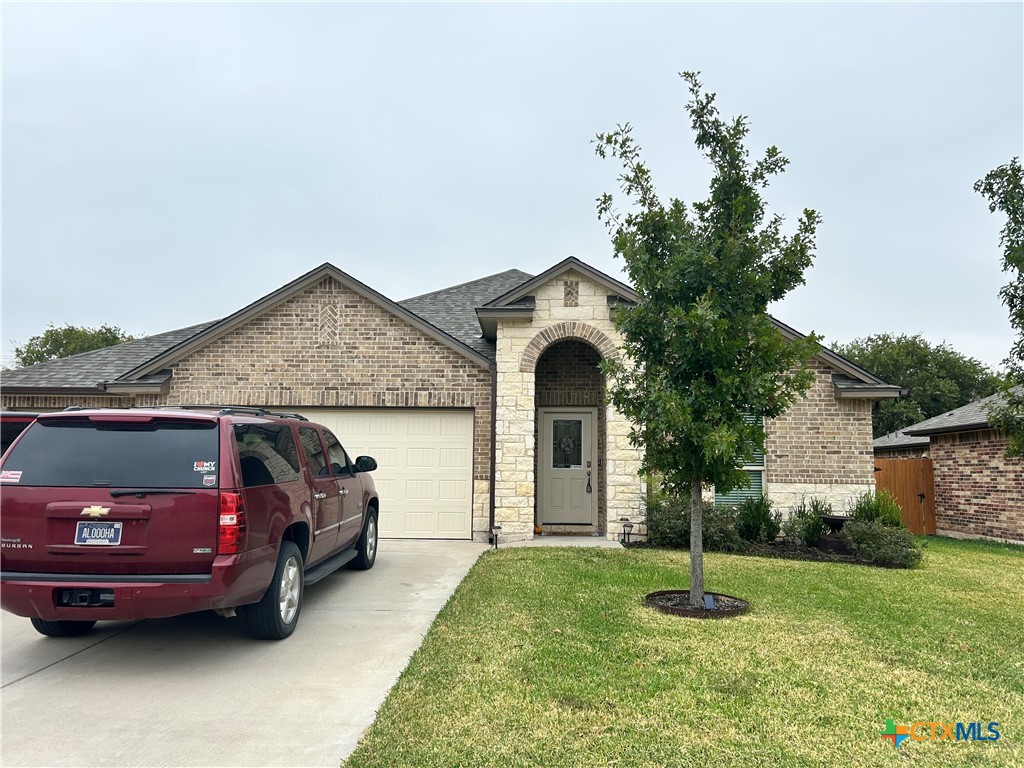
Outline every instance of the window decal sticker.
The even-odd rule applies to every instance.
[[[19,483],[23,472],[21,471],[15,471],[5,470],[0,473],[0,482]]]
[[[216,461],[194,461],[194,472],[207,473],[216,471]]]

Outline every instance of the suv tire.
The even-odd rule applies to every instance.
[[[262,599],[257,603],[245,606],[243,612],[248,632],[253,638],[279,640],[290,636],[296,627],[301,610],[304,584],[303,577],[303,558],[296,544],[290,541],[282,541],[277,565],[271,583]]]
[[[357,544],[357,556],[349,563],[354,570],[368,570],[374,566],[378,544],[378,513],[376,508],[371,506],[368,510],[364,526]]]
[[[96,621],[77,621],[67,620],[49,621],[38,618],[31,618],[31,622],[33,626],[40,634],[51,637],[66,637],[79,636],[88,632],[96,623]]]

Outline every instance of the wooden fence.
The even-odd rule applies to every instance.
[[[896,499],[902,510],[903,523],[911,533],[934,535],[936,530],[933,475],[931,458],[901,459],[883,459],[875,458],[874,463],[876,470],[876,486],[879,491],[886,490]]]

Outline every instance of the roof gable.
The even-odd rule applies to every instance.
[[[126,381],[133,381],[168,367],[201,348],[233,331],[258,316],[280,305],[326,278],[332,278],[362,297],[394,315],[446,346],[486,368],[492,367],[492,361],[476,350],[367,286],[329,263],[325,263],[227,317],[214,323],[199,333],[186,339],[126,373],[120,379]]]
[[[480,309],[495,309],[507,307],[516,303],[550,281],[571,270],[579,273],[608,289],[610,293],[630,302],[637,302],[640,298],[631,287],[609,276],[574,257],[569,257],[542,273],[532,278],[481,306]]]

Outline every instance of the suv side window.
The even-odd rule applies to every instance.
[[[290,428],[284,425],[244,424],[234,424],[234,431],[244,486],[249,487],[289,482],[299,479],[299,466],[296,448]]]
[[[312,476],[328,475],[327,464],[319,434],[313,427],[299,426],[300,437]]]
[[[334,475],[351,475],[350,462],[346,452],[336,437],[329,430],[323,429],[324,435],[327,444],[331,462],[332,471]]]

